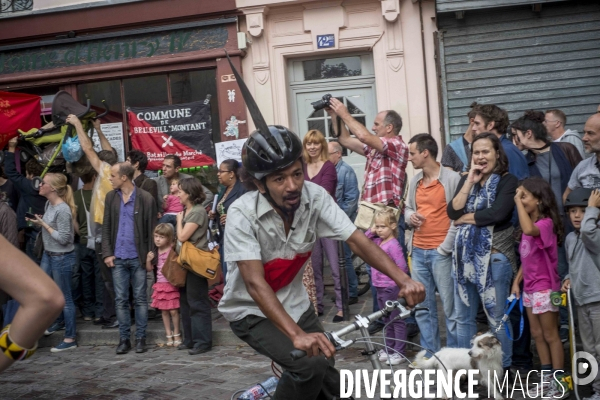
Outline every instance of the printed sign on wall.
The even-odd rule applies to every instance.
[[[112,123],[102,124],[100,129],[113,148],[117,151],[119,163],[125,161],[125,153],[123,137],[123,125],[120,121],[116,123]],[[94,132],[93,139],[94,150],[98,152],[102,150],[99,139],[97,133]]]
[[[209,102],[195,102],[190,103],[148,108],[129,108],[127,112],[128,122],[133,147],[146,153],[149,161],[147,170],[157,170],[161,168],[164,157],[168,154],[176,154],[182,159],[182,167],[186,168],[198,166],[213,165],[215,161],[215,152],[212,140],[211,111]]]
[[[241,139],[228,141],[217,143],[215,144],[217,156],[217,165],[219,165],[225,160],[230,159],[234,159],[241,163],[242,160],[241,155],[243,146],[247,139]]]

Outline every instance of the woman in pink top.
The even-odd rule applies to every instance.
[[[303,140],[304,177],[306,181],[312,182],[323,187],[335,200],[335,193],[337,185],[337,173],[334,164],[328,161],[328,146],[324,136],[319,130],[310,130],[305,136]],[[313,271],[318,315],[322,315],[324,307],[323,302],[324,285],[323,278],[323,251],[325,251],[331,267],[332,275],[334,279],[335,297],[335,301],[338,312],[333,318],[333,322],[339,322],[343,320],[343,314],[339,265],[338,254],[338,246],[336,241],[324,238],[320,238],[315,243],[311,257],[311,262]]]
[[[525,180],[516,191],[515,200],[521,227],[523,232],[519,249],[521,260],[521,266],[513,283],[512,292],[519,298],[521,294],[518,286],[523,279],[523,304],[526,308],[530,326],[530,332],[534,339],[541,363],[542,370],[545,370],[543,397],[554,397],[562,394],[563,389],[558,386],[564,374],[564,353],[558,330],[558,308],[551,303],[550,295],[561,288],[558,272],[558,253],[557,246],[563,239],[563,225],[550,184],[540,177],[533,177]],[[551,370],[558,371],[555,382]]]

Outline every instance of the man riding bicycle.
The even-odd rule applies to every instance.
[[[242,151],[243,165],[257,189],[246,194],[231,205],[228,211],[224,242],[225,260],[228,264],[228,280],[218,309],[229,322],[234,333],[257,351],[279,364],[284,370],[276,390],[276,398],[289,400],[340,399],[340,376],[334,365],[335,348],[327,339],[302,282],[304,268],[317,238],[322,237],[346,241],[353,252],[374,268],[389,276],[400,288],[399,296],[404,297],[410,307],[422,302],[425,296],[424,286],[413,281],[376,245],[357,229],[331,196],[320,186],[304,180],[302,160],[302,143],[296,135],[283,126],[264,126],[250,135]],[[289,354],[294,348],[306,351],[308,356],[294,362]]]

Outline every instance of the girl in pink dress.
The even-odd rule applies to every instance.
[[[154,243],[156,247],[156,252],[149,252],[147,258],[146,267],[150,272],[156,264],[156,282],[153,286],[152,302],[151,306],[162,311],[162,318],[166,333],[167,341],[166,346],[177,346],[182,343],[181,339],[179,310],[180,304],[179,297],[180,299],[179,289],[171,284],[162,273],[162,269],[168,256],[171,251],[175,251],[173,247],[174,243],[174,230],[172,225],[167,223],[162,223],[157,225],[154,231]]]

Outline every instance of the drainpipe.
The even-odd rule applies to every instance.
[[[432,134],[431,130],[430,109],[428,88],[427,69],[426,54],[425,50],[424,29],[423,19],[422,4],[422,0],[419,0],[419,11],[421,31],[422,49],[424,75],[424,79],[426,100],[427,123],[428,125],[428,133]]]

